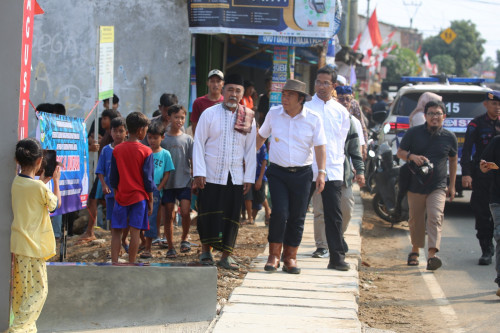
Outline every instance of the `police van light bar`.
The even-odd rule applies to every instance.
[[[405,76],[401,77],[401,82],[409,82],[413,83],[418,82],[429,83],[442,82],[442,79],[439,77],[418,77]],[[455,77],[450,77],[446,79],[450,83],[462,83],[479,84],[483,83],[487,81],[485,78],[477,78]]]

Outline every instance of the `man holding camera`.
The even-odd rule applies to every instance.
[[[425,235],[427,230],[428,238],[428,251],[427,270],[435,270],[442,266],[442,262],[436,255],[440,248],[441,234],[446,196],[449,196],[451,202],[455,196],[455,182],[458,158],[457,153],[457,139],[453,133],[443,128],[443,123],[446,116],[446,107],[441,101],[430,101],[425,105],[424,112],[426,123],[409,129],[403,138],[397,152],[397,156],[408,163],[411,173],[411,178],[408,193],[409,215],[409,222],[412,250],[408,256],[407,265],[412,266],[418,266],[419,249],[425,247]],[[449,185],[447,188],[447,161],[449,161]]]

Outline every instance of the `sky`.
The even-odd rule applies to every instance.
[[[410,18],[413,17],[413,27],[417,29],[422,33],[424,38],[437,35],[441,31],[451,26],[450,22],[454,20],[470,20],[476,25],[476,29],[480,32],[482,38],[485,39],[483,58],[490,56],[496,63],[496,49],[500,50],[500,24],[499,20],[500,14],[500,0],[369,0],[358,0],[358,13],[362,15],[366,16],[368,3],[369,2],[370,15],[376,7],[377,11],[377,17],[379,21],[403,27],[410,27]]]

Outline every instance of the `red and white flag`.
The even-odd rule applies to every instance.
[[[424,55],[425,67],[430,70],[432,70],[432,65],[428,57],[428,53],[425,53]]]
[[[356,51],[358,48],[360,52],[364,53],[371,49],[375,47],[379,47],[382,43],[382,38],[380,33],[379,26],[376,14],[376,8],[372,14],[368,22],[367,26],[363,32],[359,34],[352,48]]]
[[[420,45],[417,50],[416,53],[417,57],[421,57],[420,56],[422,45]]]

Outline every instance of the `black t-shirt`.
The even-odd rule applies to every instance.
[[[484,150],[480,158],[488,162],[493,162],[499,166],[500,166],[500,136],[496,136]],[[490,189],[490,203],[500,203],[500,170],[491,170],[486,174],[492,174],[493,178]]]
[[[455,135],[451,132],[445,129],[441,128],[438,132],[433,135],[427,130],[427,123],[411,128],[407,131],[402,140],[400,146],[401,149],[408,151],[412,154],[426,156],[434,166],[432,174],[424,180],[424,184],[420,183],[415,175],[412,177],[409,188],[409,191],[422,194],[428,194],[437,189],[445,189],[447,186],[447,164],[448,158],[456,156],[457,152],[457,140]]]

